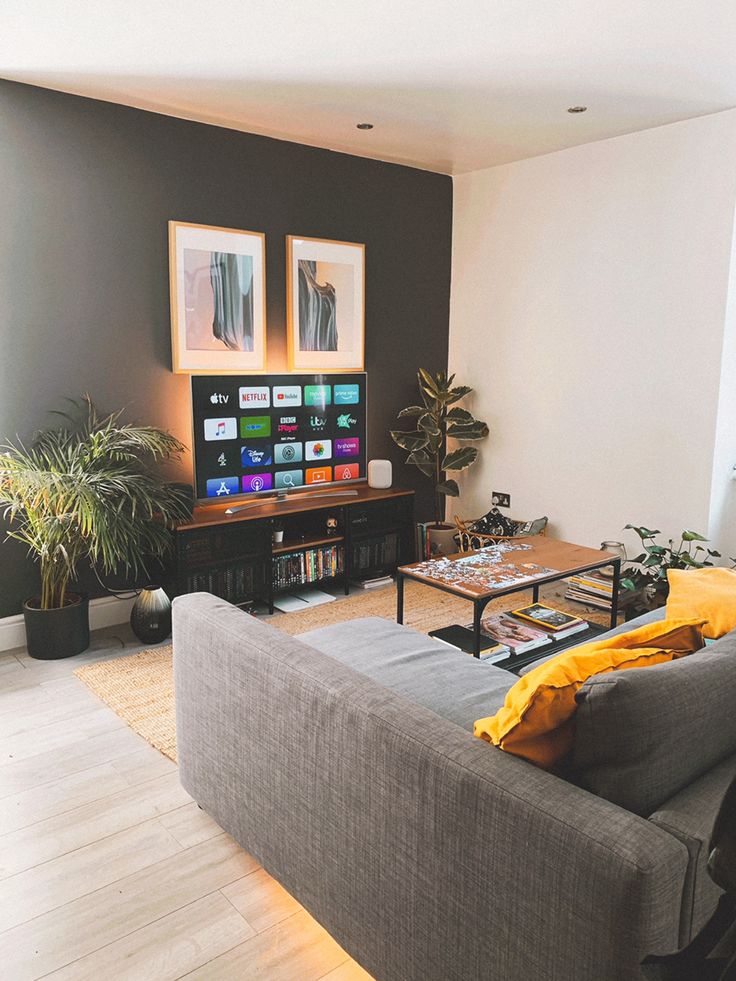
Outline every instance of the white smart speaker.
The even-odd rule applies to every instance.
[[[368,483],[371,488],[385,489],[391,487],[392,479],[392,466],[391,461],[378,459],[369,461],[368,466]]]

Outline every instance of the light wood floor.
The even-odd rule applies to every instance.
[[[369,977],[294,900],[192,801],[179,785],[177,767],[130,730],[71,673],[79,665],[138,651],[125,627],[98,633],[85,655],[62,662],[33,661],[23,650],[0,655],[0,977],[13,981],[30,979],[168,981],[181,978],[250,981],[370,981]]]

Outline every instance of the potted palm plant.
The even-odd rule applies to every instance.
[[[462,445],[466,441],[478,441],[487,437],[489,432],[487,424],[474,418],[469,411],[456,404],[472,392],[472,387],[454,385],[455,374],[448,377],[443,371],[433,375],[420,367],[418,374],[419,389],[423,404],[410,406],[400,411],[398,418],[414,418],[416,422],[414,431],[392,431],[390,435],[396,444],[409,453],[406,462],[415,466],[434,483],[434,525],[428,530],[433,549],[445,553],[455,551],[454,543],[455,527],[444,522],[446,496],[459,497],[459,484],[446,473],[461,471],[471,466],[478,457],[477,447]],[[459,444],[450,450],[447,443],[448,437]]]
[[[19,442],[0,445],[0,509],[9,526],[8,535],[26,545],[30,556],[40,564],[41,594],[22,603],[30,656],[42,659],[56,659],[80,653],[90,644],[87,597],[70,589],[83,562],[106,575],[120,570],[133,577],[146,574],[148,560],[163,557],[171,545],[170,525],[188,514],[186,498],[181,489],[164,482],[154,465],[176,457],[185,448],[175,437],[157,428],[122,424],[120,412],[100,416],[87,395],[68,413],[55,413],[63,419],[59,427],[38,432],[30,449]]]

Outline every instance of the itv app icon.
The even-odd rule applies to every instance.
[[[257,467],[270,466],[272,461],[271,448],[269,444],[264,444],[260,445],[251,445],[241,447],[241,461],[243,467]]]
[[[217,441],[233,439],[237,438],[237,432],[236,419],[234,418],[216,418],[204,420],[204,437],[206,441]]]
[[[245,416],[240,419],[240,432],[241,438],[245,439],[255,437],[267,437],[271,435],[271,420],[269,416]]]
[[[305,406],[312,406],[324,409],[326,406],[331,404],[331,385],[308,385],[304,387],[304,402]]]
[[[359,404],[359,386],[356,384],[334,384],[334,405]]]
[[[213,479],[208,479],[206,483],[206,493],[207,497],[213,497],[228,496],[239,493],[239,481],[237,476],[230,476]]]
[[[258,473],[242,476],[242,489],[244,493],[252,492],[256,493],[258,492],[272,489],[272,477],[270,473]]]

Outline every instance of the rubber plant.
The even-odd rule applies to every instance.
[[[627,523],[625,529],[634,531],[641,540],[643,552],[630,562],[637,568],[627,569],[627,574],[621,581],[622,588],[631,591],[641,591],[647,602],[652,608],[662,606],[667,599],[669,588],[667,573],[670,569],[684,569],[702,568],[714,565],[712,559],[721,557],[721,553],[706,547],[702,543],[707,543],[708,539],[696,532],[688,530],[682,531],[679,544],[675,545],[675,539],[669,539],[666,544],[657,543],[656,538],[662,532]]]
[[[157,427],[122,424],[120,412],[100,416],[87,395],[67,413],[54,413],[62,419],[62,425],[39,432],[29,449],[19,442],[0,445],[0,510],[9,525],[8,537],[22,542],[40,567],[41,596],[32,602],[43,611],[62,608],[72,601],[68,588],[83,561],[107,575],[120,570],[133,577],[145,574],[148,559],[163,557],[171,546],[170,524],[187,516],[187,505],[180,489],[164,482],[155,466],[178,455],[185,448],[175,437]]]
[[[432,374],[421,367],[418,372],[418,384],[423,405],[408,406],[399,412],[398,419],[416,419],[414,431],[391,431],[391,437],[397,445],[408,452],[407,463],[415,466],[434,483],[434,516],[436,529],[443,526],[445,498],[459,496],[458,482],[447,476],[448,472],[459,472],[472,466],[478,455],[477,447],[464,444],[485,439],[489,432],[487,424],[474,418],[470,412],[457,404],[474,390],[468,386],[454,384],[455,375],[448,376],[443,372]],[[448,447],[448,439],[459,443],[455,448]]]

